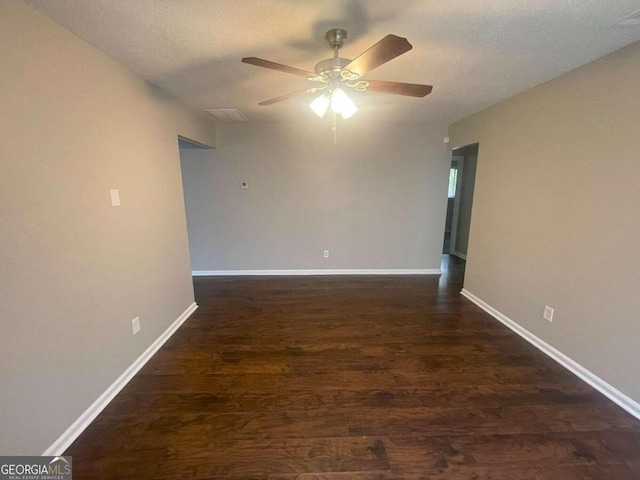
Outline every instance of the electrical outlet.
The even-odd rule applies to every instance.
[[[329,258],[329,250],[324,250],[324,253],[323,254],[324,258]]]
[[[140,323],[140,319],[139,317],[135,317],[132,321],[132,331],[134,335],[138,333],[139,332],[141,328]]]
[[[554,309],[546,305],[545,305],[543,314],[543,318],[548,321],[551,322],[552,322],[553,319]]]

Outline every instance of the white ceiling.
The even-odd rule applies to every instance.
[[[447,123],[452,122],[640,39],[640,26],[623,28],[615,24],[640,8],[640,0],[232,0],[26,0],[31,5],[162,88],[202,111],[208,108],[237,108],[252,121],[278,121],[312,115],[302,98],[263,108],[257,102],[313,85],[302,78],[241,63],[241,57],[254,56],[312,71],[315,63],[332,55],[323,34],[330,28],[339,27],[349,31],[341,56],[353,58],[389,33],[408,38],[415,48],[364,77],[435,85],[433,93],[424,99],[369,93],[352,96],[364,114],[396,121]]]

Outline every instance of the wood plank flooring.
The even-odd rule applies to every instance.
[[[73,456],[74,479],[365,480],[472,479],[640,479],[640,423],[459,295],[463,263],[452,257],[450,270],[444,276],[358,277],[277,277],[195,278],[196,298],[200,308],[65,453]]]

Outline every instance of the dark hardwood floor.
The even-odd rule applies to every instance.
[[[640,479],[640,422],[521,339],[460,295],[463,263],[453,257],[451,267],[444,276],[275,277],[195,278],[196,299],[200,307],[65,454],[73,455],[74,479],[387,480],[448,479]]]

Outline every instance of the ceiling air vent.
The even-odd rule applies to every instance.
[[[617,23],[616,25],[622,27],[635,27],[640,26],[640,10],[637,11],[629,15]]]
[[[217,120],[223,122],[238,122],[247,121],[247,119],[239,110],[235,109],[206,109],[207,112],[213,116]]]

